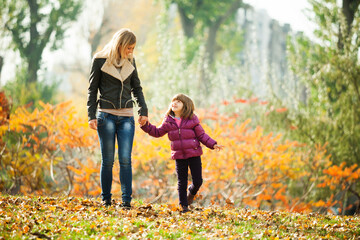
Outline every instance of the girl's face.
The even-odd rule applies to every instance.
[[[124,51],[126,55],[125,58],[128,58],[133,53],[136,43],[135,43],[131,45],[128,45],[126,49]],[[119,52],[121,52],[121,47],[119,47]]]
[[[171,103],[171,109],[175,114],[176,117],[180,117],[181,114],[183,109],[183,103],[181,101],[177,100],[173,100]]]

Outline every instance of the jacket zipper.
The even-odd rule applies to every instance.
[[[123,88],[123,82],[121,82],[121,87],[122,85],[120,95],[120,104],[119,108],[123,108],[121,107],[121,103]]]
[[[181,146],[182,154],[183,152],[183,156],[185,159],[185,154],[183,146],[183,144],[181,136],[181,132],[180,128],[181,126],[183,121],[181,121],[180,124],[180,126],[178,126],[179,132],[179,137]],[[176,122],[175,124],[177,125]]]

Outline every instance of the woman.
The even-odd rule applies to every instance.
[[[118,143],[118,152],[120,167],[120,178],[122,194],[122,202],[121,206],[125,208],[131,208],[132,182],[132,174],[131,155],[135,128],[133,112],[133,105],[134,101],[131,96],[133,95],[139,107],[139,120],[140,125],[144,125],[148,120],[147,116],[148,112],[136,67],[132,54],[136,44],[136,38],[133,32],[128,29],[122,29],[115,33],[111,41],[105,46],[103,50],[95,54],[93,60],[89,79],[88,98],[87,104],[89,125],[92,129],[97,130],[101,149],[102,161],[100,174],[102,193],[102,199],[105,206],[110,206],[111,202],[112,170],[114,161],[115,143],[115,137]],[[98,113],[96,118],[96,113],[98,104],[99,106]],[[99,99],[97,96],[98,90],[100,94]]]

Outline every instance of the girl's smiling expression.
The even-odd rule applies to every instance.
[[[180,117],[183,109],[183,104],[182,102],[178,100],[175,100],[171,102],[171,109],[174,113],[176,118],[177,117]]]

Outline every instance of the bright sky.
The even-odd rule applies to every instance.
[[[310,37],[314,28],[314,24],[309,21],[305,15],[304,10],[310,7],[310,5],[307,0],[245,0],[245,2],[253,6],[257,9],[265,9],[268,13],[271,18],[278,20],[280,24],[289,23],[292,29],[296,31],[303,31],[306,35]]]

